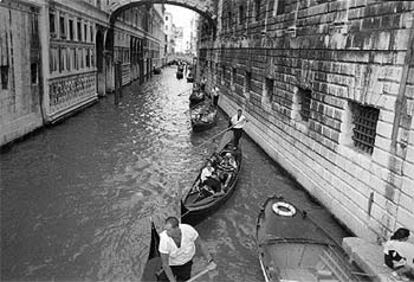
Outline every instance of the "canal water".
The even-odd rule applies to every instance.
[[[162,221],[167,215],[179,213],[179,200],[182,190],[190,186],[204,161],[214,151],[220,140],[202,143],[227,127],[227,118],[222,112],[217,126],[209,131],[193,134],[190,125],[188,111],[188,90],[193,86],[184,80],[176,80],[174,68],[165,68],[162,73],[141,85],[134,83],[124,89],[120,105],[114,106],[113,95],[103,99],[95,105],[57,125],[39,132],[0,154],[1,220],[1,281],[139,281],[148,251],[150,224],[152,219],[161,232]],[[282,195],[310,211],[325,229],[338,241],[348,235],[326,210],[308,196],[300,187],[249,138],[245,137],[241,140],[243,155],[243,165],[237,189],[229,201],[214,214],[196,227],[214,255],[218,268],[202,277],[199,281],[263,281],[256,252],[255,235],[256,218],[261,205],[270,194]],[[194,272],[201,270],[206,263],[201,255],[197,254]]]

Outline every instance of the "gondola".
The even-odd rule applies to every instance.
[[[155,68],[154,67],[153,73],[157,75],[160,74],[161,74],[161,68],[159,67]]]
[[[151,226],[151,238],[150,249],[147,262],[144,269],[141,280],[140,281],[150,282],[154,282],[158,281],[157,276],[161,272],[162,266],[162,264],[160,256],[158,249],[160,239],[155,227],[154,223],[152,221]]]
[[[187,83],[192,83],[194,82],[194,78],[192,73],[193,72],[189,71],[186,77]]]
[[[181,70],[182,71],[178,70],[177,70],[176,74],[176,78],[178,79],[182,79],[183,77],[183,71]]]
[[[178,79],[182,79],[183,77],[183,71],[184,67],[182,65],[178,65],[176,74],[176,78]]]
[[[190,114],[192,127],[193,131],[199,132],[208,129],[212,127],[216,124],[218,110],[217,109],[211,102],[210,100],[206,100],[203,102],[198,104],[190,109]]]
[[[194,89],[192,93],[189,98],[190,103],[190,107],[193,107],[199,103],[203,102],[206,98],[206,96],[204,92],[199,89]]]
[[[230,180],[222,189],[224,193],[215,193],[200,181],[201,170],[192,186],[182,198],[181,201],[181,218],[182,222],[194,225],[199,223],[207,216],[215,211],[228,200],[233,193],[236,187],[240,172],[242,160],[242,153],[240,148],[233,147],[233,143],[229,141],[220,152],[212,154],[210,158],[205,162],[211,161],[215,170],[224,175],[225,170],[220,167],[219,163],[226,153],[231,153],[237,164],[237,168],[231,174]],[[221,181],[223,184],[225,181]]]
[[[296,206],[280,197],[273,196],[267,199],[259,214],[257,222],[256,233],[260,265],[266,282],[273,281],[317,281],[321,282],[328,281],[338,281],[342,282],[355,281],[370,281],[366,275],[356,266],[348,262],[346,255],[340,246],[318,225],[314,222],[309,214],[303,211],[298,210]]]

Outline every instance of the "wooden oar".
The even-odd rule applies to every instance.
[[[197,146],[197,148],[200,147],[205,144],[211,141],[212,140],[213,140],[222,134],[232,129],[236,124],[232,126],[228,128],[227,128],[219,133],[210,138],[204,142]]]
[[[211,270],[214,270],[216,268],[216,264],[214,263],[215,262],[211,263],[207,266],[208,267],[194,276],[192,277],[188,280],[185,282],[192,282],[194,281],[206,273]]]
[[[188,89],[178,94],[177,96],[181,96],[187,93],[188,92],[189,92],[193,89]]]

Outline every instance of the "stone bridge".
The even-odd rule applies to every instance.
[[[110,5],[111,19],[115,19],[118,14],[123,11],[132,7],[147,4],[147,5],[158,4],[167,4],[179,6],[187,8],[192,10],[198,13],[207,19],[211,23],[215,26],[216,15],[216,11],[214,11],[214,0],[111,0]]]
[[[189,64],[193,64],[195,56],[194,55],[182,54],[172,54],[167,56],[167,63],[175,61],[180,61],[185,62]]]

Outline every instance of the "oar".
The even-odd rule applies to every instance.
[[[194,281],[206,273],[211,270],[214,270],[216,268],[216,264],[214,263],[210,263],[207,267],[207,268],[197,274],[185,282],[192,282]]]
[[[214,136],[210,138],[204,142],[197,146],[196,147],[196,148],[200,147],[208,142],[210,142],[210,141],[215,139],[216,138],[220,135],[230,130],[240,123],[242,121],[240,120],[230,127],[222,131]],[[246,122],[248,122],[247,119]]]
[[[187,93],[188,92],[189,92],[193,89],[188,89],[178,94],[177,96],[181,96]]]
[[[213,140],[222,134],[230,130],[235,126],[238,124],[236,122],[236,124],[228,128],[227,128],[219,133],[215,135],[199,145],[196,147],[200,147],[205,144],[211,141],[212,140]]]

